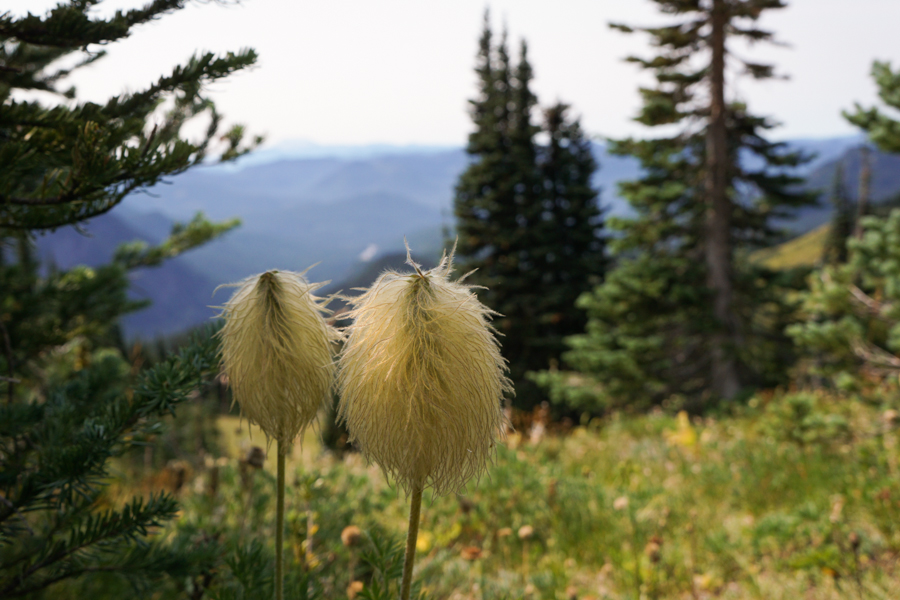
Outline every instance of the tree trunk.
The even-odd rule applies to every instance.
[[[739,343],[737,321],[732,308],[733,290],[730,238],[730,231],[732,207],[728,197],[729,177],[729,155],[727,146],[726,107],[724,94],[725,50],[725,29],[727,22],[727,0],[712,0],[711,27],[710,113],[706,144],[706,242],[705,249],[707,272],[707,282],[713,293],[714,315],[719,325],[711,340],[712,378],[713,392],[726,399],[733,397],[740,388],[734,354],[735,346]]]
[[[858,239],[862,238],[864,231],[861,220],[867,214],[871,180],[871,161],[870,148],[864,143],[860,148],[860,165],[859,184],[857,213],[854,233],[854,237]]]

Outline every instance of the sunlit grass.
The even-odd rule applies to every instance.
[[[830,228],[828,223],[777,246],[762,249],[755,252],[751,255],[751,260],[772,269],[779,270],[800,267],[812,267],[819,263],[822,259]]]
[[[771,393],[756,397],[734,417],[696,419],[659,413],[641,417],[614,416],[533,441],[527,432],[514,433],[500,448],[490,472],[462,496],[425,498],[416,578],[431,598],[635,599],[640,598],[819,599],[900,597],[900,468],[897,389],[889,389],[863,398],[817,393]],[[371,539],[400,541],[406,526],[406,498],[385,480],[380,470],[352,452],[341,459],[322,449],[310,433],[288,464],[287,545],[293,558],[288,576],[307,575],[324,598],[345,598],[352,578],[368,586],[377,575],[357,557],[373,548]],[[218,420],[225,457],[208,460],[179,491],[185,510],[174,528],[217,536],[236,545],[269,540],[273,522],[269,500],[275,488],[270,459],[260,471],[242,461],[251,445],[266,445],[264,436],[233,416]],[[354,524],[365,532],[361,546],[354,550],[341,544],[341,531]]]

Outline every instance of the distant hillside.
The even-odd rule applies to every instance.
[[[431,237],[440,235],[441,211],[398,195],[372,193],[330,203],[318,202],[298,205],[277,210],[265,209],[246,213],[241,227],[222,240],[211,243],[185,257],[193,267],[220,282],[235,281],[256,273],[273,268],[301,271],[318,262],[310,274],[316,280],[345,278],[367,249],[374,247],[376,254],[402,249],[404,235],[418,238],[419,232],[429,230]],[[441,244],[438,238],[431,245]]]
[[[843,163],[844,175],[844,184],[848,197],[855,201],[858,196],[860,168],[860,152],[858,144],[845,150],[839,155],[809,171],[805,187],[808,189],[821,191],[818,205],[800,209],[794,218],[781,224],[795,233],[803,233],[816,229],[830,220],[833,209],[828,199],[832,188],[835,171],[839,163]],[[875,204],[882,203],[891,200],[900,194],[900,156],[873,151],[871,155],[872,178],[870,192],[870,200]]]
[[[751,257],[752,261],[761,263],[767,267],[778,270],[800,267],[811,267],[817,265],[822,258],[830,227],[827,223],[812,230],[781,244],[754,252]]]
[[[123,321],[124,334],[129,338],[148,338],[180,332],[210,319],[218,311],[208,306],[213,303],[212,293],[217,284],[192,267],[182,256],[166,263],[163,267],[138,269],[132,272],[130,297],[141,300],[149,299],[152,303],[149,307],[126,316]],[[88,234],[80,233],[71,227],[37,238],[37,246],[42,259],[64,269],[80,264],[95,266],[108,263],[119,244],[136,240],[157,244],[171,229],[171,222],[158,214],[141,220],[147,227],[140,229],[133,226],[125,216],[128,210],[111,212],[94,219],[85,228]]]
[[[222,303],[227,291],[212,299],[212,288],[272,268],[300,270],[319,262],[309,275],[314,280],[347,281],[371,266],[379,257],[402,255],[404,235],[409,241],[415,256],[437,256],[453,226],[452,199],[457,178],[469,160],[463,149],[430,149],[374,148],[344,149],[333,156],[323,155],[324,149],[301,146],[252,156],[237,166],[195,168],[145,192],[132,195],[118,209],[83,226],[93,237],[87,238],[68,229],[41,238],[42,249],[61,264],[98,264],[108,259],[117,243],[137,238],[157,242],[167,234],[173,221],[185,221],[201,210],[214,220],[239,216],[244,223],[239,229],[166,265],[135,276],[135,292],[154,300],[154,307],[129,318],[126,327],[129,335],[153,336],[201,322],[214,312],[205,305]],[[836,158],[847,154],[846,174],[852,192],[858,167],[853,162],[857,136],[824,140],[798,140],[790,146],[820,154],[805,170],[812,186],[828,190]],[[593,146],[600,168],[594,180],[608,215],[628,216],[631,208],[616,195],[618,182],[638,177],[641,171],[635,159],[608,155],[602,142]],[[900,191],[898,158],[875,155],[875,198]],[[829,219],[830,207],[826,204],[802,210],[796,219],[779,224],[795,232],[809,231]]]
[[[314,263],[321,263],[310,275],[324,280],[345,278],[364,252],[374,247],[377,254],[402,250],[404,235],[417,247],[438,247],[442,242],[443,229],[452,227],[451,200],[456,179],[468,160],[462,150],[407,155],[389,155],[355,159],[319,158],[284,160],[237,169],[213,168],[195,169],[154,188],[151,195],[137,195],[125,201],[133,213],[161,213],[172,220],[186,220],[202,209],[212,220],[240,216],[244,225],[225,239],[210,244],[186,258],[193,267],[215,281],[233,281],[268,268],[303,269]]]

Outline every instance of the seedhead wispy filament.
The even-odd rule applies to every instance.
[[[352,300],[353,309],[348,316],[354,319],[339,365],[340,417],[346,422],[352,442],[357,443],[367,459],[376,462],[408,492],[430,486],[437,494],[456,492],[484,470],[503,422],[501,396],[512,387],[505,375],[506,366],[488,319],[495,313],[480,303],[468,285],[448,279],[452,269],[452,254],[444,257],[437,267],[425,272],[409,259],[416,272],[408,275],[389,271],[381,275],[367,292]]]
[[[324,304],[313,292],[324,284],[307,282],[303,274],[284,271],[269,271],[246,279],[237,284],[238,289],[224,307],[222,314],[225,324],[220,333],[222,344],[222,366],[228,377],[234,398],[244,415],[263,430],[268,437],[278,440],[280,452],[286,452],[292,442],[315,418],[320,406],[329,400],[334,371],[332,344],[337,335],[323,318]]]

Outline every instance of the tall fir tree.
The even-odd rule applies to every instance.
[[[584,135],[579,120],[569,117],[570,105],[558,103],[545,110],[542,130],[548,141],[538,149],[538,163],[543,184],[539,209],[532,226],[538,245],[534,252],[537,262],[535,267],[541,275],[542,294],[534,298],[536,310],[541,319],[540,337],[533,341],[534,347],[545,357],[559,358],[566,349],[565,337],[584,331],[586,314],[574,306],[580,295],[600,283],[607,268],[602,212],[598,204],[598,192],[592,185],[591,179],[597,168],[590,140]]]
[[[571,340],[572,349],[564,358],[578,370],[590,375],[590,382],[574,389],[561,374],[546,380],[557,400],[596,408],[611,403],[636,405],[659,402],[673,394],[690,398],[733,397],[744,384],[759,382],[772,365],[783,361],[782,334],[774,314],[785,315],[772,286],[786,278],[745,262],[746,250],[776,240],[772,217],[789,217],[793,208],[813,201],[812,195],[795,191],[800,180],[789,173],[805,158],[763,137],[774,123],[750,113],[745,105],[728,92],[727,69],[739,65],[756,80],[773,77],[772,66],[744,61],[728,51],[728,40],[768,41],[772,34],[757,27],[756,22],[766,10],[784,7],[779,0],[654,0],[661,11],[678,19],[670,25],[646,28],[612,25],[625,33],[648,33],[658,53],[650,58],[627,58],[655,75],[656,86],[640,89],[644,104],[635,120],[644,125],[677,131],[667,137],[643,140],[627,139],[611,142],[611,152],[638,157],[644,170],[641,179],[621,184],[621,192],[637,213],[636,218],[610,220],[611,228],[620,230],[611,245],[620,258],[605,284],[579,302],[590,313],[587,331]]]
[[[544,397],[538,388],[524,376],[530,371],[547,368],[563,349],[562,337],[580,331],[581,321],[571,314],[575,298],[601,280],[605,262],[598,229],[602,226],[596,192],[590,188],[590,179],[597,166],[577,121],[567,120],[564,107],[555,107],[550,146],[542,147],[535,141],[542,128],[531,120],[538,101],[531,89],[532,71],[523,41],[517,65],[512,66],[505,36],[495,48],[487,16],[480,42],[476,72],[479,78],[478,97],[471,101],[471,114],[476,129],[470,134],[467,151],[474,159],[458,181],[454,207],[459,238],[457,252],[468,269],[476,269],[472,281],[487,288],[482,293],[484,302],[503,315],[495,325],[504,336],[503,347],[517,391],[517,404],[526,408]]]
[[[101,104],[78,101],[74,90],[61,87],[73,70],[94,62],[106,53],[101,47],[127,37],[132,28],[185,6],[185,0],[153,0],[140,9],[118,12],[106,18],[94,15],[97,0],[73,0],[59,4],[44,16],[0,14],[0,284],[0,367],[5,384],[0,414],[0,598],[49,597],[64,582],[80,579],[82,590],[107,589],[117,579],[126,580],[132,594],[167,580],[167,596],[179,591],[202,595],[201,581],[212,573],[220,550],[209,543],[184,540],[163,544],[147,536],[179,512],[173,496],[155,493],[120,504],[103,495],[110,476],[109,461],[158,432],[160,418],[171,413],[218,370],[217,343],[207,331],[194,344],[143,372],[123,356],[115,325],[119,316],[141,306],[127,300],[128,274],[134,268],[155,266],[234,227],[237,223],[212,224],[200,216],[187,224],[174,226],[171,236],[157,247],[135,242],[121,247],[110,264],[94,268],[42,269],[33,254],[33,237],[41,231],[79,223],[113,209],[128,194],[199,163],[223,139],[221,159],[235,158],[247,150],[240,126],[221,133],[221,118],[205,91],[206,86],[256,62],[253,50],[222,56],[200,54],[141,91],[116,96]],[[201,115],[210,119],[205,135],[193,143],[182,135],[183,124]],[[44,91],[70,100],[53,105],[20,99],[19,91]]]
[[[877,107],[865,109],[857,103],[853,112],[844,111],[844,117],[865,131],[871,141],[883,151],[891,153],[900,153],[900,121]],[[900,69],[893,71],[889,62],[875,61],[872,66],[871,73],[879,91],[879,97],[889,107],[896,110],[900,110]]]

